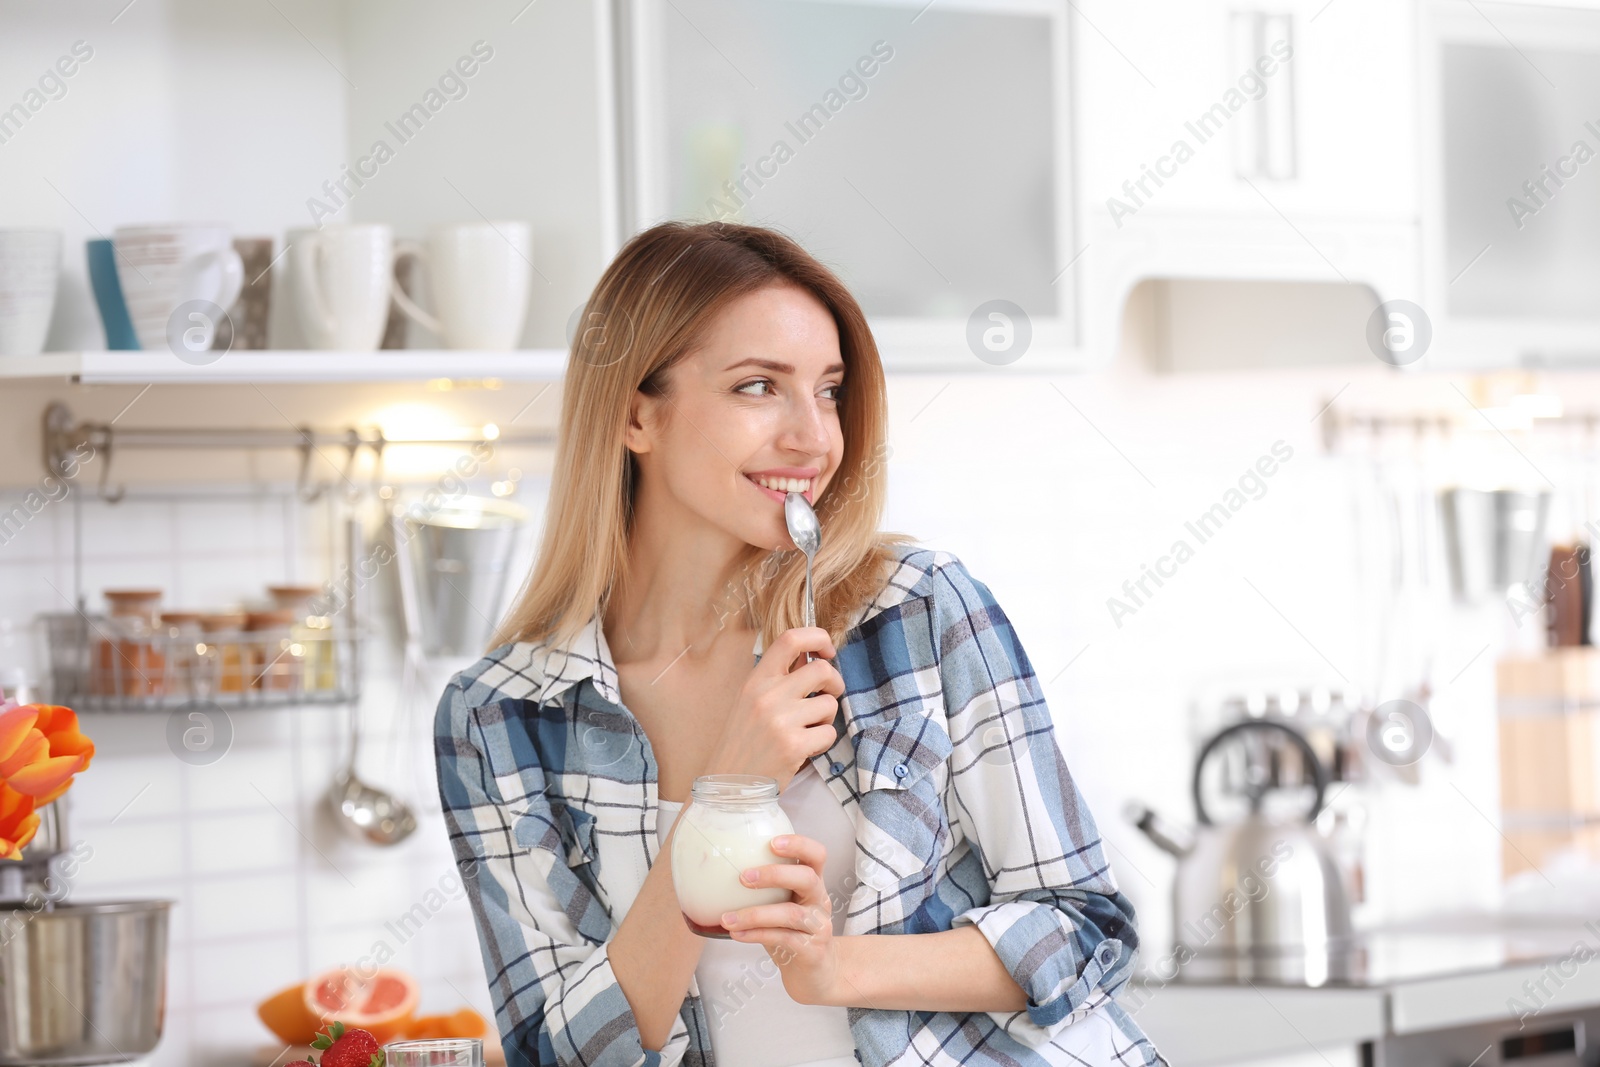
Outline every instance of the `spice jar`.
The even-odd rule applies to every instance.
[[[245,658],[240,636],[247,617],[241,612],[206,614],[200,621],[205,649],[202,654],[204,660],[203,675],[212,692],[239,693],[245,689]]]
[[[267,690],[296,690],[302,686],[304,677],[303,647],[291,640],[291,628],[295,621],[295,611],[281,608],[246,612],[245,631],[249,636],[246,643],[246,688]]]
[[[204,682],[204,645],[201,625],[202,615],[196,612],[163,612],[159,614],[160,640],[167,662],[168,693],[189,696],[197,695]]]
[[[302,686],[306,691],[331,690],[336,688],[331,618],[313,613],[313,602],[322,591],[318,586],[283,585],[266,587],[276,607],[294,612],[294,620],[290,628],[290,641],[301,646],[304,671]]]
[[[792,891],[780,887],[752,888],[741,883],[741,872],[752,867],[798,861],[779,856],[769,848],[772,837],[793,833],[792,824],[778,802],[778,782],[773,778],[753,775],[725,774],[696,777],[689,802],[680,813],[672,834],[671,857],[673,884],[686,924],[697,934],[710,938],[732,939],[721,923],[723,913],[751,906],[791,901]]]
[[[157,610],[162,594],[160,590],[149,589],[105,590],[104,596],[110,606],[110,616],[97,638],[94,676],[91,680],[91,691],[102,695],[131,696],[159,695],[166,692],[165,657],[159,643],[159,624]]]

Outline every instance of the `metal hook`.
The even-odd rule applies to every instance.
[[[356,460],[363,443],[358,431],[353,427],[347,430],[345,444],[347,455],[341,479],[344,484],[344,494],[347,501],[354,502],[362,496],[362,491],[352,480]]]
[[[383,482],[383,470],[384,450],[387,442],[380,427],[373,431],[373,437],[368,443],[374,454],[374,464],[372,473],[371,484],[373,492],[381,498],[388,499],[384,494],[384,489],[389,489],[392,496],[392,488]]]
[[[299,498],[305,503],[312,503],[320,499],[325,487],[321,484],[311,485],[310,480],[310,469],[312,457],[315,450],[311,430],[301,426],[298,430],[302,438],[298,447],[301,458],[296,487]]]
[[[115,504],[121,501],[126,493],[126,487],[121,485],[112,490],[109,486],[109,475],[112,464],[113,452],[113,435],[110,425],[93,427],[90,431],[96,447],[97,457],[103,460],[98,480],[97,493],[100,499],[109,504]]]

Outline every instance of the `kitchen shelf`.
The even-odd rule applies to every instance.
[[[64,378],[79,383],[280,384],[489,379],[518,382],[551,382],[561,380],[567,360],[566,350],[530,349],[497,352],[405,349],[364,352],[289,350],[227,351],[211,364],[192,365],[167,352],[137,351],[87,351],[50,353],[34,356],[0,356],[0,380]]]

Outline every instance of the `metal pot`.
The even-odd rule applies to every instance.
[[[80,1065],[124,1062],[150,1053],[159,1042],[164,1021],[169,901],[126,901],[58,904],[37,910],[16,907],[0,909],[0,1065]]]
[[[519,532],[528,515],[519,505],[492,499],[465,498],[427,512],[417,508],[396,514],[396,541],[404,543],[400,586],[409,637],[420,637],[423,650],[430,655],[478,655],[483,651],[497,622],[508,583],[506,574]]]
[[[1210,980],[1255,979],[1316,985],[1346,977],[1352,930],[1349,902],[1328,841],[1311,825],[1321,810],[1328,777],[1306,737],[1289,725],[1271,720],[1248,720],[1219,731],[1202,749],[1195,764],[1193,787],[1199,825],[1191,831],[1173,827],[1148,808],[1132,805],[1128,817],[1156,844],[1179,859],[1174,891],[1174,957],[1184,977]],[[1247,798],[1250,809],[1243,819],[1218,825],[1202,800],[1202,772],[1213,759],[1222,765],[1227,787]],[[1315,794],[1309,811],[1296,822],[1270,818],[1262,810],[1266,793],[1287,785],[1312,785]]]

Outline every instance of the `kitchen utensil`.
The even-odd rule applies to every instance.
[[[452,1038],[448,1039],[425,1039],[391,1042],[383,1047],[385,1067],[483,1067],[483,1053],[482,1040],[477,1038]]]
[[[531,229],[525,221],[503,221],[432,227],[425,243],[402,241],[397,245],[396,262],[404,262],[414,257],[424,264],[437,314],[429,313],[412,300],[397,280],[393,286],[393,298],[403,312],[437,336],[446,348],[499,351],[514,349],[521,335],[527,307],[531,274]]]
[[[321,350],[375,351],[381,339],[389,307],[394,238],[388,225],[358,225],[328,225],[319,230],[302,231],[289,250],[292,267],[289,275],[301,331],[309,348]]]
[[[1583,615],[1584,603],[1581,582],[1579,545],[1555,545],[1550,552],[1548,569],[1544,584],[1536,588],[1549,598],[1546,614],[1547,642],[1552,646],[1578,646],[1584,644],[1585,630]]]
[[[815,626],[815,611],[813,589],[813,564],[815,556],[820,547],[821,536],[820,525],[813,509],[802,493],[789,491],[785,496],[784,511],[787,530],[796,547],[806,555],[805,603],[805,626],[810,627]],[[806,655],[807,662],[811,662],[814,657],[809,651]]]
[[[1490,491],[1457,487],[1442,491],[1441,504],[1453,587],[1459,600],[1472,605],[1490,596],[1505,596],[1510,586],[1537,581],[1545,562],[1545,530],[1550,501],[1550,492],[1501,489]]]
[[[1126,815],[1154,844],[1178,858],[1179,868],[1174,888],[1175,952],[1184,973],[1206,978],[1322,982],[1339,978],[1349,959],[1342,951],[1352,936],[1350,905],[1329,843],[1312,826],[1323,805],[1328,777],[1314,750],[1297,729],[1273,719],[1238,721],[1217,733],[1204,745],[1196,760],[1192,787],[1198,825],[1192,832],[1178,830],[1143,805],[1131,804]],[[1203,796],[1209,768],[1219,771],[1210,778],[1222,796],[1242,797],[1247,809],[1243,817],[1227,823],[1215,822],[1221,806],[1216,797],[1209,806]],[[1293,786],[1310,788],[1310,805],[1300,816],[1286,819],[1266,811],[1273,799],[1288,799]]]
[[[43,805],[38,831],[17,860],[0,866],[0,1065],[72,1065],[122,1062],[144,1056],[159,1044],[164,1019],[169,900],[64,903],[84,852],[69,846],[63,801]]]
[[[169,320],[181,304],[202,300],[224,310],[233,305],[243,286],[243,265],[225,224],[173,223],[120,227],[114,231],[115,263],[120,286],[141,347],[147,351],[169,350]],[[202,315],[186,322],[206,332],[196,350],[208,349],[214,337],[214,316]]]
[[[0,1065],[73,1065],[123,1062],[144,1056],[159,1044],[164,1018],[169,901],[118,901],[114,902],[57,904],[37,910],[22,908],[0,909],[0,929],[19,932],[0,941]]]
[[[360,707],[353,702],[350,708],[350,752],[345,766],[336,776],[326,796],[326,801],[334,816],[334,821],[348,833],[377,846],[396,845],[416,830],[417,820],[411,809],[392,795],[360,780],[355,771],[360,748]],[[359,517],[351,517],[347,525],[351,590],[346,609],[349,614],[351,628],[358,628],[356,581],[362,571],[363,537]],[[359,671],[358,665],[351,670]]]
[[[140,344],[133,326],[117,272],[113,242],[108,239],[94,239],[86,242],[86,256],[91,284],[103,326],[108,350],[139,350]]]
[[[53,311],[60,269],[62,237],[60,231],[40,229],[0,229],[0,355],[37,355],[42,351]]]
[[[481,654],[493,631],[508,584],[506,573],[519,534],[527,518],[526,510],[514,504],[491,498],[464,497],[430,510],[417,504],[400,514],[396,549],[410,573],[402,580],[409,580],[423,649],[428,655],[461,656]],[[402,583],[402,597],[408,588]]]
[[[1469,604],[1481,602],[1493,591],[1497,583],[1495,541],[1495,504],[1493,494],[1484,490],[1456,487],[1441,491],[1440,501],[1452,587],[1458,600]]]

